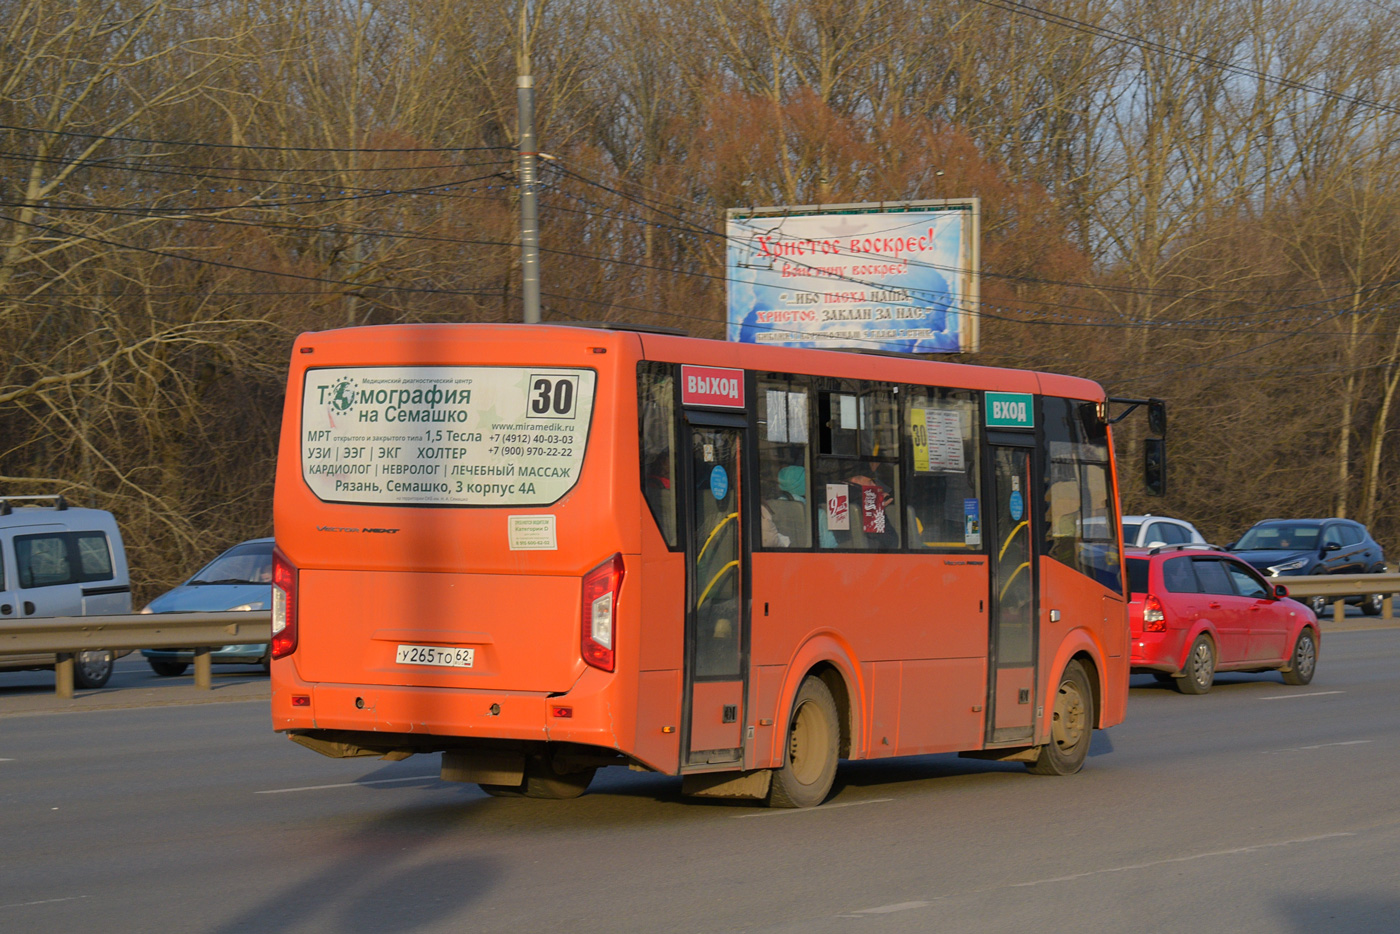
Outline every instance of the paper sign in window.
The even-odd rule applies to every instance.
[[[846,483],[826,484],[827,516],[827,529],[833,531],[845,531],[850,529],[850,516],[849,489]]]

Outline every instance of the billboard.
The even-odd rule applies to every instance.
[[[979,201],[975,199],[732,209],[727,212],[728,339],[732,341],[812,348],[851,348],[914,353],[952,353],[977,351]]]

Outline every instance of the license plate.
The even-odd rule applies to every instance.
[[[400,664],[464,668],[472,668],[474,661],[474,648],[411,645],[401,644],[397,646],[396,662]]]

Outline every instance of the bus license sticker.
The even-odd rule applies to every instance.
[[[557,550],[556,519],[555,515],[510,515],[508,519],[508,537],[510,550]]]
[[[474,649],[470,648],[398,644],[395,663],[404,664],[441,667],[472,668],[474,663]]]
[[[1022,519],[1024,512],[1024,504],[1022,495],[1019,490],[1013,490],[1010,495],[1009,500],[1009,504],[1010,516],[1012,520],[1018,522]]]

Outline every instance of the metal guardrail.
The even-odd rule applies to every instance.
[[[0,655],[56,654],[56,690],[59,697],[73,697],[73,655],[78,652],[104,649],[116,651],[144,649],[188,648],[194,651],[194,674],[196,687],[206,689],[212,686],[210,652],[212,647],[269,642],[271,637],[271,611],[239,611],[34,618],[0,621]]]
[[[189,648],[193,650],[195,687],[208,689],[212,686],[210,647],[271,641],[270,611],[242,611],[37,618],[0,621],[0,655],[56,653],[56,691],[60,697],[73,697],[73,653],[95,649],[126,650],[169,648]],[[1272,583],[1284,585],[1292,598],[1333,597],[1333,620],[1342,622],[1345,612],[1344,597],[1376,593],[1384,594],[1382,617],[1392,617],[1394,593],[1400,592],[1400,573],[1355,575],[1322,575],[1267,578]]]
[[[1270,583],[1285,585],[1291,598],[1333,597],[1333,621],[1342,622],[1345,614],[1345,597],[1378,593],[1383,594],[1382,617],[1389,618],[1393,613],[1393,598],[1395,593],[1400,591],[1400,573],[1383,573],[1385,574],[1284,576],[1267,578]]]

